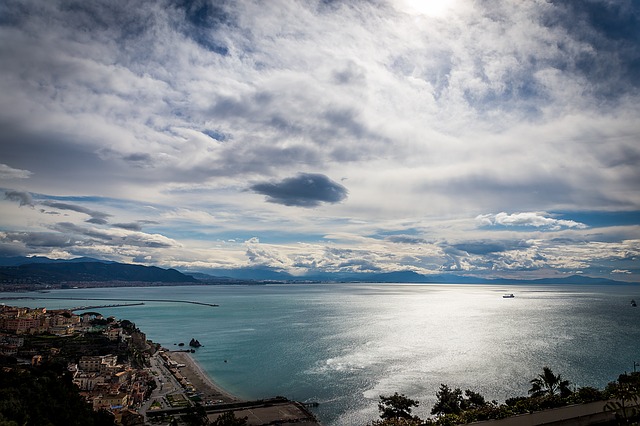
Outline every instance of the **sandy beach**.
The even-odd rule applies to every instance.
[[[243,400],[231,394],[213,382],[211,378],[203,371],[201,367],[191,356],[189,352],[173,352],[167,351],[165,354],[178,364],[184,364],[185,366],[178,369],[182,376],[195,387],[197,393],[201,393],[203,404],[210,401],[217,402],[239,402]]]

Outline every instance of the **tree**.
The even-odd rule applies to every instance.
[[[461,403],[461,409],[464,410],[475,409],[483,407],[487,405],[485,398],[480,394],[471,390],[467,389],[465,392],[465,397]]]
[[[202,426],[210,424],[207,415],[205,408],[200,404],[196,402],[195,406],[190,407],[186,409],[186,414],[182,416],[182,420],[189,426]]]
[[[567,397],[572,393],[569,387],[570,382],[567,380],[563,380],[560,374],[555,375],[549,367],[545,366],[543,369],[543,373],[530,381],[532,386],[528,393],[533,397],[537,397],[548,396],[552,397],[558,395],[563,398]]]
[[[402,394],[395,392],[393,396],[387,397],[380,395],[380,401],[378,405],[381,419],[396,419],[400,418],[405,419],[415,419],[415,417],[411,415],[412,407],[416,407],[419,405],[419,401],[411,399]]]
[[[640,414],[640,410],[637,408],[640,403],[640,376],[633,377],[625,374],[620,376],[617,382],[610,383],[607,387],[606,392],[611,399],[605,406],[603,411],[610,411],[614,412],[618,423],[622,425],[633,424],[638,424],[632,422],[637,421]]]
[[[240,418],[235,417],[234,411],[227,411],[216,418],[210,425],[217,426],[242,426],[247,425],[247,421],[248,417]]]
[[[459,414],[461,411],[461,405],[463,400],[462,391],[458,388],[451,390],[448,385],[441,384],[440,389],[436,394],[437,400],[430,413],[435,415],[444,414],[442,415],[450,414]]]

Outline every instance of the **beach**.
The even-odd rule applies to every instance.
[[[218,403],[223,402],[227,403],[232,402],[240,402],[243,400],[228,392],[218,385],[205,373],[201,367],[193,358],[189,352],[179,351],[168,351],[164,354],[177,364],[185,366],[177,368],[180,375],[195,388],[195,393],[200,395],[204,404],[210,401]]]
[[[170,397],[169,407],[163,407],[175,415],[189,405],[187,401],[196,396],[205,408],[209,421],[214,421],[225,412],[232,411],[237,418],[244,418],[248,425],[252,426],[288,422],[293,422],[300,425],[315,426],[319,425],[313,414],[307,410],[303,404],[280,397],[254,401],[246,401],[231,394],[215,383],[187,351],[169,351],[165,350],[160,352],[176,385],[180,390],[176,394],[174,385],[167,384],[171,389],[165,395],[168,400]],[[148,410],[146,416],[154,416],[163,415],[163,410]]]

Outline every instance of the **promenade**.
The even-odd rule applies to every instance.
[[[214,421],[221,414],[231,411],[239,418],[247,417],[247,424],[253,426],[281,423],[293,423],[312,426],[319,424],[303,404],[280,397],[254,401],[246,401],[229,393],[214,383],[186,351],[162,351],[152,356],[150,369],[158,385],[141,409],[148,423],[152,425],[154,420],[172,416],[178,418],[189,411],[196,401],[204,408],[210,421]]]

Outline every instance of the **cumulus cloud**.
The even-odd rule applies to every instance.
[[[5,191],[5,199],[13,201],[18,202],[20,206],[27,206],[34,207],[33,199],[30,193],[21,191]]]
[[[69,247],[77,243],[76,241],[63,234],[52,232],[8,232],[0,235],[3,242],[12,243],[21,243],[28,247],[44,247],[48,248],[57,247]]]
[[[585,224],[571,220],[557,219],[547,216],[543,213],[535,212],[526,212],[510,214],[502,212],[497,214],[488,214],[476,216],[476,219],[481,225],[488,226],[523,227],[534,227],[554,231],[566,228],[584,229],[588,227]]]
[[[286,178],[278,182],[265,182],[253,184],[251,188],[254,192],[266,195],[269,202],[281,204],[289,206],[310,207],[315,207],[323,203],[338,203],[344,200],[347,196],[348,190],[342,185],[333,181],[324,175],[320,174],[299,173],[297,176]]]
[[[33,173],[27,170],[17,169],[11,167],[5,164],[0,163],[0,179],[24,179],[29,178]]]

